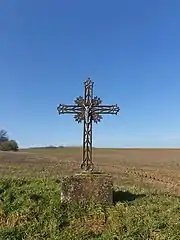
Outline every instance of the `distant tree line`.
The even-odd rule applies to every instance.
[[[45,148],[51,149],[58,148],[64,148],[64,146],[63,145],[59,146],[55,146],[52,145],[48,146],[43,147]]]
[[[2,129],[1,131],[0,129],[0,151],[18,151],[18,145],[16,141],[14,140],[9,139],[7,132],[7,131]]]
[[[59,146],[55,146],[51,145],[49,146],[35,147],[31,147],[28,149],[54,149],[65,148],[63,145]]]

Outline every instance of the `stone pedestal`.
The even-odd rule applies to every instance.
[[[112,176],[108,174],[102,173],[88,173],[84,172],[86,173],[79,173],[72,176],[69,176],[63,177],[61,184],[61,202],[64,203],[77,202],[75,203],[87,202],[93,200],[97,202],[101,202],[113,204],[113,183]]]

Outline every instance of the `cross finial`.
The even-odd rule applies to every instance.
[[[88,77],[87,80],[84,81],[84,85],[88,86],[91,85],[93,86],[94,82],[92,81],[90,77]]]

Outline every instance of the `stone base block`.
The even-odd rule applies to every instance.
[[[113,202],[113,183],[112,176],[108,174],[102,173],[79,173],[72,176],[69,176],[63,177],[61,184],[61,202],[64,203],[77,202],[75,203],[86,202],[93,200],[99,202],[104,202],[112,204]]]

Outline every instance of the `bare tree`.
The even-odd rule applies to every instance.
[[[9,140],[9,138],[7,134],[7,131],[3,129],[1,130],[0,131],[0,142],[4,142]]]

